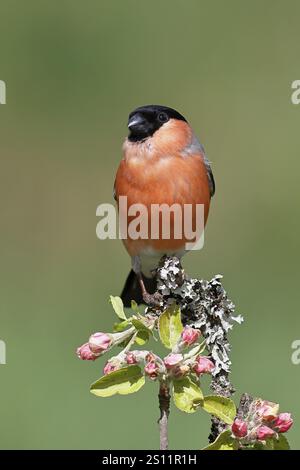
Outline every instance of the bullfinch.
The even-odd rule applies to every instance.
[[[121,297],[125,307],[129,307],[132,299],[138,303],[155,304],[159,303],[159,295],[154,293],[156,289],[155,270],[158,266],[159,261],[164,255],[182,257],[186,251],[187,240],[184,234],[180,237],[176,232],[174,213],[170,213],[169,237],[163,237],[161,225],[158,234],[152,236],[151,227],[152,207],[161,207],[161,205],[184,207],[189,204],[192,208],[191,217],[194,223],[196,205],[202,205],[204,217],[203,228],[207,220],[210,204],[210,200],[215,191],[215,183],[210,163],[207,158],[203,148],[186,119],[177,111],[169,107],[158,105],[147,105],[139,107],[130,113],[128,121],[129,134],[123,145],[123,156],[117,171],[114,187],[114,196],[120,212],[126,210],[121,208],[121,196],[126,197],[127,204],[126,209],[143,205],[147,210],[146,223],[146,236],[135,236],[128,234],[123,240],[126,249],[132,260],[132,269],[127,278]],[[119,215],[125,218],[126,229],[135,218],[127,212]]]

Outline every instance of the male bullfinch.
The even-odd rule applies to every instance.
[[[215,191],[215,184],[210,164],[205,155],[204,150],[186,119],[174,109],[165,106],[155,105],[148,105],[137,108],[130,113],[128,122],[129,134],[123,145],[123,157],[117,171],[114,188],[114,195],[120,209],[120,196],[127,196],[127,208],[134,204],[143,204],[148,210],[149,228],[151,224],[151,204],[166,204],[170,206],[177,203],[182,207],[188,203],[194,209],[197,204],[202,204],[204,208],[204,226],[207,219],[211,199]],[[156,291],[156,283],[153,273],[163,255],[176,256],[180,259],[186,251],[186,239],[184,233],[181,237],[175,236],[174,218],[171,213],[170,220],[170,235],[168,239],[163,238],[160,227],[159,235],[153,238],[149,229],[149,237],[135,237],[129,236],[123,240],[125,246],[132,259],[132,269],[126,281],[121,297],[125,306],[129,307],[132,299],[139,303],[157,304],[157,298],[150,294]],[[128,225],[132,221],[132,217],[128,217]],[[192,209],[192,219],[196,216]]]

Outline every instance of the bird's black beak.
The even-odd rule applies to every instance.
[[[128,124],[128,128],[132,134],[139,134],[144,132],[145,130],[146,121],[144,117],[141,114],[137,113],[130,117],[129,116]]]

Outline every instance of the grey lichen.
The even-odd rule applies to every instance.
[[[163,257],[157,272],[157,289],[162,296],[163,308],[175,301],[181,308],[183,324],[200,329],[202,334],[206,341],[207,349],[215,364],[215,368],[212,375],[211,388],[214,393],[224,396],[229,397],[235,392],[229,378],[231,362],[229,355],[231,347],[228,338],[228,333],[235,323],[241,324],[243,320],[242,315],[234,316],[235,306],[228,296],[221,282],[222,276],[217,274],[209,281],[190,278],[186,276],[178,258],[174,257]],[[225,427],[218,419],[212,418],[212,430],[208,440],[213,441]]]

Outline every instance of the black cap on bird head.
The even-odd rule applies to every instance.
[[[157,105],[145,105],[137,108],[130,113],[128,121],[129,134],[128,139],[132,142],[136,142],[141,141],[153,135],[163,124],[167,122],[171,119],[175,119],[180,120],[187,122],[186,120],[180,113],[173,109],[165,106]]]

